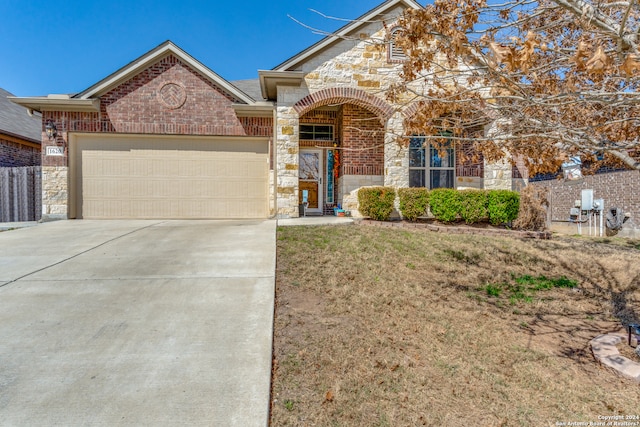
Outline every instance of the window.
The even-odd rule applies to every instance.
[[[390,61],[405,61],[406,57],[404,50],[400,46],[396,45],[395,41],[397,37],[403,29],[399,27],[394,29],[390,32],[388,57]]]
[[[334,203],[334,191],[335,187],[334,176],[334,164],[335,166],[334,158],[334,150],[327,150],[327,157],[326,180],[326,203],[330,204]]]
[[[299,127],[300,131],[300,139],[303,140],[329,141],[333,141],[334,137],[333,126],[329,125],[301,124]]]
[[[425,138],[421,137],[415,137],[410,140],[409,155],[409,183],[410,187],[426,187],[431,189],[438,188],[454,188],[455,150],[451,142],[440,151],[431,144],[425,144]]]

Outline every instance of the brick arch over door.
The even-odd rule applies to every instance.
[[[383,100],[377,97],[355,88],[343,87],[345,88],[332,88],[324,89],[306,96],[295,104],[294,108],[298,114],[300,116],[316,108],[328,105],[338,105],[348,103],[362,107],[370,111],[378,116],[383,126],[394,112],[393,108]]]

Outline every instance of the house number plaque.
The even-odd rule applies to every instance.
[[[47,146],[46,149],[46,155],[49,156],[64,156],[64,147],[54,146]]]

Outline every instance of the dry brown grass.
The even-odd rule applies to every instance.
[[[322,227],[283,227],[278,229],[277,284],[271,426],[494,426],[538,426],[573,421],[598,421],[598,415],[639,414],[640,387],[595,364],[587,342],[597,334],[621,330],[621,322],[638,321],[640,264],[638,242],[568,238],[539,241],[462,235],[357,226],[330,226]],[[521,275],[567,277],[580,283],[577,289],[556,288],[535,293],[529,302],[511,297],[505,289],[498,298],[487,295],[487,285],[509,283]]]

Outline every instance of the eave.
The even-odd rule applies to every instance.
[[[232,107],[235,111],[237,117],[273,117],[275,109],[275,104],[268,102],[263,103],[247,104],[232,104]]]
[[[33,139],[18,135],[12,133],[4,130],[0,130],[0,139],[3,139],[12,142],[27,146],[34,148],[40,148],[41,142]]]
[[[262,70],[258,70],[259,77],[262,95],[265,99],[272,100],[277,100],[277,86],[287,86],[298,87],[304,82],[304,72],[300,71],[282,71]]]
[[[36,111],[40,112],[47,111],[62,111],[85,112],[100,112],[100,99],[81,99],[71,98],[67,95],[50,95],[45,97],[7,97],[10,101],[22,106],[31,111]]]

